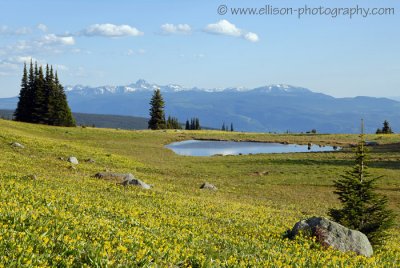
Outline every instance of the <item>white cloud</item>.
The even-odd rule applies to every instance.
[[[190,25],[186,24],[178,24],[176,25],[167,23],[160,26],[163,34],[187,34],[191,33],[192,29],[191,29]]]
[[[37,27],[40,31],[45,32],[49,31],[48,30],[48,27],[44,24],[38,24]]]
[[[239,28],[235,25],[224,19],[217,22],[218,23],[209,24],[205,27],[204,31],[208,33],[214,34],[231,36],[236,37],[240,37],[252,42],[257,42],[259,39],[258,35],[252,32],[247,32]]]
[[[206,32],[217,34],[225,35],[234,36],[238,37],[242,35],[242,33],[240,29],[235,26],[235,25],[224,19],[225,20],[220,20],[219,22],[212,24],[208,24],[205,29]]]
[[[145,54],[146,52],[147,51],[143,49],[139,49],[136,51],[132,49],[128,49],[127,53],[125,54],[129,56],[140,54],[139,55]]]
[[[44,36],[43,36],[41,40],[40,39],[39,44],[51,44],[68,45],[74,45],[75,43],[74,37],[70,36],[58,36],[54,34],[48,34]]]
[[[4,59],[0,59],[0,68],[1,76],[10,76],[18,74],[22,72],[23,64],[25,63],[29,64],[31,60],[31,58],[33,62],[37,61],[41,65],[43,61],[35,59],[34,57],[28,56],[13,56],[15,57],[11,57]]]
[[[95,36],[112,37],[133,36],[138,36],[143,35],[143,32],[139,31],[137,28],[127,25],[102,24],[95,24],[90,26],[80,33],[86,36]]]
[[[57,64],[53,65],[54,69],[60,71],[60,70],[63,71],[67,71],[70,69],[66,66],[61,64]]]
[[[245,34],[244,37],[247,40],[253,42],[258,42],[259,40],[259,39],[258,35],[252,32],[249,32]]]
[[[1,25],[3,26],[0,26],[0,34],[3,35],[26,35],[31,33],[32,32],[30,28],[28,27],[23,27],[15,29],[12,29],[5,25]]]

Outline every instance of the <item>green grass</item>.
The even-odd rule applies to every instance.
[[[299,219],[314,215],[326,215],[329,208],[339,205],[333,192],[333,181],[353,164],[352,149],[327,153],[264,154],[244,156],[202,157],[178,156],[163,146],[171,142],[190,139],[214,139],[279,142],[346,146],[357,142],[357,135],[294,135],[243,133],[212,131],[132,131],[105,129],[48,127],[0,120],[0,266],[178,266],[301,266],[305,267],[394,266],[400,262],[400,246],[399,224],[392,231],[391,239],[369,259],[322,248],[312,241],[305,239],[290,241],[282,238],[283,233]],[[399,215],[400,209],[400,135],[368,135],[366,139],[383,144],[371,150],[370,169],[372,174],[383,177],[379,182],[379,191],[387,195],[392,209]],[[104,171],[129,172],[155,187],[147,191],[133,187],[125,188],[108,181],[98,180],[92,177],[96,172]],[[205,181],[215,184],[220,189],[216,192],[201,191],[198,187]],[[64,159],[75,155],[81,162],[74,170]],[[24,149],[14,148],[10,145],[14,140],[25,145]],[[37,175],[38,180],[30,180],[27,175]],[[88,158],[96,159],[95,163],[84,162]],[[268,171],[268,175],[260,176],[255,173]]]

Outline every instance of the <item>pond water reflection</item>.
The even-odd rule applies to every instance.
[[[231,155],[237,155],[241,154],[245,155],[249,154],[268,153],[284,153],[307,152],[319,152],[334,151],[338,149],[336,147],[328,146],[311,145],[311,146],[306,145],[288,144],[274,143],[252,142],[217,141],[197,140],[186,140],[188,141],[176,142],[165,146],[180,155],[193,156]]]

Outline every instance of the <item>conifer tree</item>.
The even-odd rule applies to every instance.
[[[225,124],[224,122],[221,128],[222,131],[225,131]]]
[[[195,130],[195,122],[194,118],[191,118],[190,128],[191,130]]]
[[[75,126],[75,120],[73,119],[71,111],[68,105],[67,99],[63,88],[59,82],[58,77],[54,75],[52,67],[46,66],[46,72],[44,76],[43,72],[43,68],[38,66],[36,62],[34,68],[31,60],[29,74],[27,74],[26,65],[24,68],[20,95],[20,99],[16,113],[16,120],[34,123],[38,123],[62,126]],[[26,116],[20,117],[21,111]]]
[[[41,65],[38,69],[37,64],[36,62],[35,65],[35,77],[33,94],[32,117],[32,122],[34,123],[38,123],[42,124],[47,122],[46,121],[44,116],[47,112],[47,108],[45,92],[45,83],[42,66]]]
[[[190,125],[189,120],[186,120],[185,130],[190,130]]]
[[[385,134],[392,134],[393,132],[390,126],[389,127],[389,123],[386,119],[383,124],[382,133]]]
[[[196,130],[200,130],[201,129],[199,121],[199,118],[195,118],[195,128]]]
[[[231,123],[230,130],[232,133],[234,131],[233,124],[234,123]]]
[[[58,126],[64,126],[71,127],[76,125],[75,121],[72,115],[72,113],[68,105],[67,98],[65,94],[63,86],[59,83],[58,75],[56,71],[54,80],[55,92],[54,113],[54,124]]]
[[[158,89],[154,91],[150,104],[151,108],[150,109],[150,119],[148,122],[148,128],[153,130],[162,129],[166,128],[165,116],[164,111],[164,106],[165,104],[163,98],[159,89]]]
[[[28,80],[28,75],[26,66],[26,62],[24,65],[23,75],[21,83],[21,88],[19,96],[19,101],[16,110],[14,114],[15,118],[16,121],[29,122],[30,114],[29,110],[30,102],[29,89],[30,91]]]
[[[375,182],[381,177],[371,177],[366,164],[367,156],[367,151],[365,145],[364,128],[362,122],[362,129],[359,142],[356,151],[355,163],[352,170],[347,171],[340,179],[334,182],[336,189],[334,193],[338,195],[343,207],[339,209],[329,209],[329,215],[337,222],[352,229],[358,230],[366,235],[369,239],[372,245],[380,245],[384,242],[386,235],[385,231],[393,225],[394,217],[393,212],[387,208],[387,200],[386,196],[381,195],[376,192],[377,187]]]

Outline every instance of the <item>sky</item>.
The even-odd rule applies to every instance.
[[[53,65],[64,85],[86,85],[91,86],[114,85],[127,85],[141,78],[160,85],[177,84],[187,87],[214,88],[239,87],[253,88],[273,84],[285,84],[304,87],[337,97],[368,96],[385,97],[400,96],[400,1],[348,1],[336,0],[314,1],[310,0],[298,1],[235,1],[149,0],[145,1],[59,0],[38,0],[34,1],[0,0],[0,97],[10,97],[18,95],[23,64],[31,59],[40,63]],[[233,14],[237,8],[252,8],[258,15]],[[374,16],[371,12],[384,13]],[[274,11],[281,14],[268,14]]]

